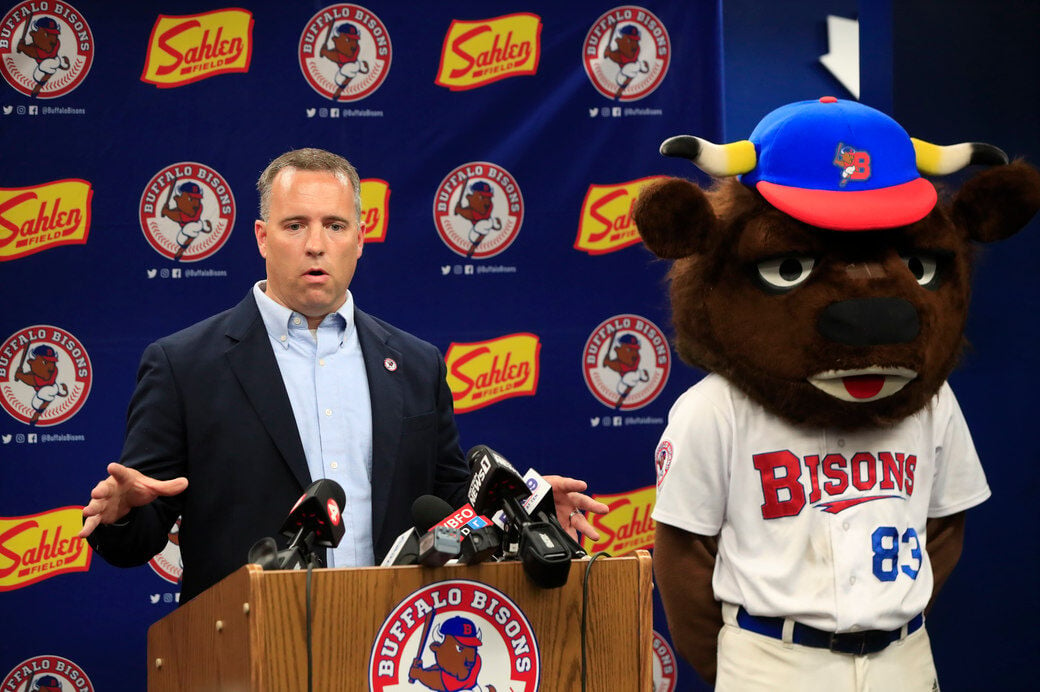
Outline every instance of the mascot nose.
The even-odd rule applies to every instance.
[[[873,346],[898,343],[907,343],[915,339],[921,329],[917,309],[906,300],[899,298],[867,298],[847,300],[833,303],[824,309],[818,321],[818,330],[821,335],[832,341],[853,346]]]

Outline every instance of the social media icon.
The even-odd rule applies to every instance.
[[[340,109],[338,108],[334,108],[330,109],[330,117],[333,118],[339,118],[340,116]]]
[[[601,108],[601,116],[604,117],[609,117],[611,112],[609,107],[605,106]]]
[[[176,269],[171,270],[171,278],[176,279],[177,279],[181,278],[182,274],[182,270],[178,268],[174,268]]]
[[[150,269],[146,270],[147,276],[150,280],[155,278],[157,274],[157,270],[153,268],[154,269]]]
[[[9,444],[12,440],[12,435],[8,434],[2,436],[2,440],[3,444]]]
[[[25,442],[25,436],[21,433],[17,434],[15,440],[17,444],[21,444]]]
[[[159,602],[161,595],[157,593],[155,594],[151,594],[149,597],[150,601],[152,604],[156,604]]]
[[[592,107],[594,108],[589,108],[589,116],[592,117],[596,117],[599,112],[599,108],[597,107]]]
[[[307,108],[306,110],[306,114],[308,118],[312,118],[314,117],[316,113],[316,109],[314,108]]]
[[[465,275],[473,275],[475,271],[474,266],[472,265],[466,265],[464,271]]]
[[[451,265],[442,265],[440,268],[443,276],[444,276],[448,275],[451,271]]]
[[[27,442],[30,444],[36,444],[38,441],[38,436],[36,433],[32,433],[27,435]]]
[[[602,425],[605,427],[610,427],[611,423],[611,418],[607,416],[603,416],[601,420]]]
[[[590,423],[591,427],[596,427],[599,425],[600,421],[599,417],[594,417],[590,419]]]
[[[37,115],[39,110],[38,106],[34,105],[30,106],[28,110],[29,115]]]
[[[463,271],[463,267],[460,265],[454,265],[453,269],[453,273],[456,275],[461,275]]]
[[[4,105],[3,110],[4,115],[10,115],[13,111],[13,106],[5,106]]]
[[[622,426],[622,417],[616,415],[613,419],[613,424],[616,428]]]
[[[328,108],[322,107],[324,108],[320,108],[318,114],[320,118],[327,118],[329,112]]]
[[[170,270],[167,268],[162,268],[160,271],[160,277],[164,279],[169,278],[170,274]]]
[[[18,105],[16,111],[18,115],[24,115],[26,112],[26,107],[22,105]]]
[[[612,116],[615,117],[621,117],[622,113],[622,109],[619,107],[613,107],[612,110]]]

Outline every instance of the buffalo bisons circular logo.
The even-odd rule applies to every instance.
[[[592,331],[583,349],[583,374],[587,386],[599,401],[615,410],[626,411],[641,408],[656,399],[666,384],[671,368],[671,351],[663,332],[650,320],[634,314],[619,314],[605,320]]]
[[[31,426],[42,427],[54,426],[67,421],[79,411],[87,399],[91,388],[93,369],[85,347],[72,335],[63,329],[49,325],[35,325],[18,331],[7,338],[0,347],[0,403],[7,412],[16,419]]]
[[[668,472],[674,456],[674,448],[670,440],[661,440],[655,452],[655,461],[657,480],[657,486],[659,489]]]
[[[655,630],[653,634],[652,648],[653,680],[653,692],[674,692],[677,684],[677,675],[675,655],[667,640]]]
[[[225,243],[233,228],[236,208],[231,189],[224,177],[208,166],[193,162],[182,162],[168,166],[157,173],[147,184],[142,194],[139,209],[139,221],[146,240],[160,254],[175,261],[190,262],[202,260],[216,253]]]
[[[301,69],[309,85],[321,95],[334,101],[358,101],[370,95],[378,89],[386,78],[391,65],[392,49],[389,34],[383,22],[374,14],[362,6],[350,4],[337,4],[326,7],[318,12],[307,22],[300,39],[298,54]]]
[[[94,687],[90,679],[79,665],[63,657],[52,655],[41,655],[24,660],[13,668],[0,684],[0,690],[14,690],[32,692],[62,692],[74,690],[78,692],[94,692]]]
[[[408,689],[505,691],[512,690],[537,690],[540,682],[540,653],[534,633],[524,613],[503,593],[485,584],[467,580],[448,580],[429,585],[414,592],[399,603],[384,622],[373,643],[369,668],[369,689],[375,692],[403,689],[407,685]]]
[[[514,177],[506,170],[496,164],[481,161],[463,164],[449,173],[438,186],[434,203],[434,220],[441,239],[452,250],[465,258],[484,259],[498,255],[510,246],[518,234],[523,221],[524,203],[520,189]]]
[[[64,1],[31,0],[15,5],[0,21],[0,72],[8,83],[19,92],[34,98],[48,99],[62,96],[76,89],[86,77],[94,60],[95,42],[90,27],[82,13]]]
[[[599,17],[588,31],[583,46],[583,61],[585,70],[593,85],[602,95],[619,102],[639,100],[653,92],[661,83],[668,69],[671,58],[671,44],[666,28],[656,16],[648,10],[637,6],[621,6],[608,11]]]
[[[168,535],[168,542],[162,551],[154,556],[148,563],[155,573],[163,579],[173,584],[178,584],[181,578],[183,566],[179,544],[179,530],[182,519],[178,518]]]

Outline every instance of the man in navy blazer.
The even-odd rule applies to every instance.
[[[352,371],[355,383],[367,384],[371,415],[371,438],[365,449],[370,485],[361,482],[362,502],[370,504],[371,522],[364,541],[377,563],[387,552],[397,536],[412,527],[411,504],[419,495],[434,494],[457,506],[463,503],[470,473],[460,447],[443,357],[433,346],[354,307],[348,288],[363,248],[358,174],[346,160],[323,150],[305,149],[284,154],[269,165],[259,181],[262,219],[254,227],[268,275],[237,306],[151,344],[142,355],[137,386],[129,407],[126,439],[120,462],[108,465],[109,476],[93,488],[81,532],[99,555],[116,566],[140,566],[162,550],[177,516],[182,516],[179,537],[183,566],[181,602],[187,601],[244,564],[249,548],[260,538],[277,535],[288,511],[325,463],[323,445],[300,435],[329,422],[296,420],[300,400],[315,397],[311,377],[297,378],[278,347],[286,339],[264,317],[280,309],[290,321],[305,318],[314,338],[339,315],[341,333],[353,324],[361,354]],[[583,481],[549,476],[563,526],[597,536],[580,511],[606,512],[606,507],[581,493]]]

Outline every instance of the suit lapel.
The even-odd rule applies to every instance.
[[[355,321],[368,379],[372,414],[373,439],[372,480],[372,517],[374,542],[378,544],[388,507],[392,479],[397,461],[403,416],[403,396],[396,369],[403,365],[400,353],[388,344],[389,333],[367,314],[355,307]]]
[[[251,292],[233,311],[226,335],[233,341],[226,354],[230,366],[242,387],[250,403],[303,489],[312,482],[289,399],[263,321]]]

